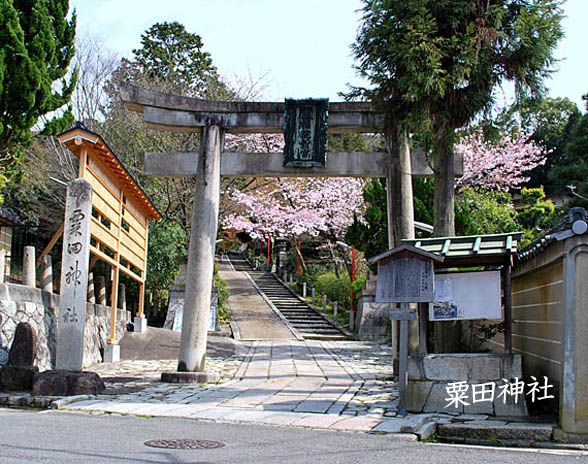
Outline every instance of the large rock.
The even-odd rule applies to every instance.
[[[102,393],[105,389],[105,385],[99,375],[93,372],[77,372],[62,370],[53,370],[43,372],[37,375],[35,379],[32,391],[33,396],[69,396],[85,394],[90,394],[94,395]]]
[[[14,391],[23,392],[32,390],[35,375],[38,371],[38,367],[28,366],[20,366],[6,365],[0,372],[0,387],[2,391]]]
[[[38,368],[33,366],[36,355],[36,333],[33,327],[29,323],[21,322],[16,327],[14,339],[8,355],[8,360],[7,364],[0,372],[0,388],[4,391],[30,391],[33,386],[34,375],[38,372]]]
[[[13,366],[32,367],[35,361],[37,340],[36,333],[31,324],[24,322],[20,322],[17,326],[11,348],[9,354],[8,365]]]

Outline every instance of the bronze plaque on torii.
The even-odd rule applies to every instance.
[[[325,167],[326,161],[327,124],[328,112],[328,99],[285,99],[284,134],[285,144],[284,153],[284,167]]]

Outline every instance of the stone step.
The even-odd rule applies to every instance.
[[[515,440],[520,439],[543,440],[551,440],[553,436],[553,424],[529,423],[507,423],[503,421],[495,420],[480,420],[460,423],[439,424],[437,428],[437,434],[441,437],[452,437],[471,438],[473,437],[484,440]]]
[[[261,292],[266,296],[291,325],[299,331],[304,338],[322,340],[346,340],[347,338],[342,332],[329,321],[318,314],[305,303],[299,300],[297,296],[292,294],[288,286],[278,280],[270,273],[266,271],[255,271],[243,258],[231,256],[231,261],[235,269],[246,271],[251,276]]]
[[[294,307],[288,306],[282,306],[284,305],[274,303],[275,306],[279,308],[285,312],[294,313],[305,313],[312,314],[315,312],[307,308],[306,306],[298,306]]]
[[[289,310],[281,308],[278,305],[278,309],[285,315],[289,317],[310,317],[318,319],[325,319],[313,311],[303,310]]]
[[[332,341],[344,341],[349,339],[346,336],[342,335],[334,335],[314,334],[305,334],[303,338],[311,340]]]
[[[316,327],[308,328],[301,328],[299,329],[295,326],[294,326],[303,336],[315,334],[316,335],[341,335],[341,334],[338,330],[330,328],[314,328]]]
[[[280,311],[285,315],[293,316],[294,317],[298,315],[304,317],[308,316],[312,316],[316,318],[322,318],[316,312],[308,310],[300,309],[302,310],[298,310],[279,308],[281,307],[277,306]]]

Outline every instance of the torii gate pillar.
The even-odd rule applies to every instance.
[[[186,291],[185,295],[178,369],[178,373],[167,373],[161,376],[163,381],[182,382],[195,382],[202,383],[216,381],[211,373],[204,373],[205,358],[210,312],[210,301],[212,285],[215,249],[218,221],[220,194],[220,184],[221,148],[223,135],[220,126],[214,124],[203,127],[198,164],[188,257]]]

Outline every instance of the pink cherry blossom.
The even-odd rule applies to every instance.
[[[464,155],[464,174],[457,182],[457,187],[468,186],[477,186],[489,189],[507,190],[519,187],[529,180],[528,173],[536,167],[546,162],[547,152],[530,139],[530,134],[523,131],[515,135],[505,134],[497,144],[492,144],[484,140],[482,132],[477,131],[461,139],[455,147],[456,152]]]
[[[353,223],[354,214],[360,216],[363,205],[363,194],[364,180],[355,178],[284,178],[266,179],[261,182],[263,187],[254,191],[243,192],[235,189],[229,192],[230,200],[239,205],[237,211],[228,214],[221,220],[224,228],[242,230],[254,238],[272,234],[291,236],[306,234],[316,236],[322,233],[327,233],[332,237],[342,237],[348,226]],[[283,151],[284,142],[282,134],[258,134],[254,135],[227,135],[225,143],[227,149],[266,153]]]

